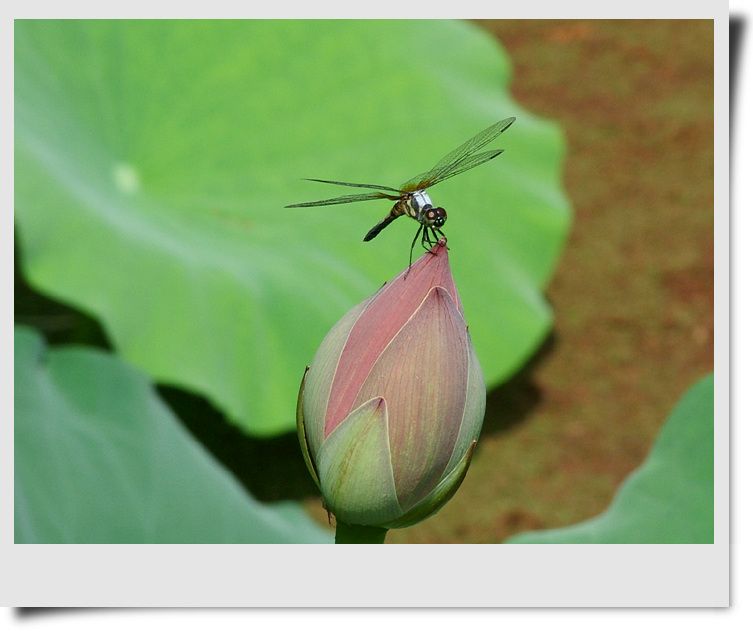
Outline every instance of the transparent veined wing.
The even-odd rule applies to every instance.
[[[485,152],[467,157],[465,160],[456,165],[449,171],[443,173],[441,177],[437,178],[433,170],[416,177],[413,181],[418,190],[427,188],[432,185],[452,177],[482,164],[494,158],[504,152],[502,148]]]
[[[345,182],[306,178],[305,180],[360,188],[364,188],[377,189],[377,191],[355,194],[346,195],[317,201],[288,205],[283,208],[311,207],[331,205],[379,199],[385,199],[396,200],[400,198],[400,191],[393,188],[379,185],[351,183]],[[398,195],[393,195],[385,191],[393,191]]]
[[[500,135],[515,121],[515,117],[510,117],[492,125],[444,156],[432,169],[413,178],[401,186],[400,190],[404,192],[410,192],[424,189],[494,158],[503,151],[495,150],[474,155],[478,151]]]
[[[402,192],[397,189],[383,185],[365,184],[352,183],[339,181],[334,181],[318,179],[304,178],[304,180],[316,182],[326,183],[344,186],[363,188],[367,188],[385,190],[392,191],[399,194]]]

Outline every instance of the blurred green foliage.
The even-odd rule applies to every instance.
[[[505,147],[502,157],[432,189],[435,203],[448,209],[448,235],[454,273],[488,385],[500,384],[530,356],[550,328],[551,314],[541,292],[550,276],[567,233],[571,213],[560,183],[564,146],[560,129],[523,111],[507,94],[511,66],[494,40],[472,24],[441,21],[15,21],[15,209],[24,275],[36,289],[98,318],[117,353],[159,382],[194,390],[208,398],[244,431],[262,438],[293,430],[298,384],[321,339],[342,314],[406,266],[414,226],[408,218],[395,223],[374,242],[362,243],[363,234],[389,211],[389,203],[375,202],[325,208],[283,209],[285,205],[339,194],[335,187],[300,180],[305,176],[396,186],[430,167],[445,153],[496,120],[515,115],[518,121],[492,147]]]
[[[145,376],[108,352],[73,346],[49,352],[40,336],[26,327],[15,328],[15,543],[325,543],[334,541],[328,531],[318,526],[295,504],[264,505],[251,498],[227,471],[217,464],[191,436],[160,399]]]

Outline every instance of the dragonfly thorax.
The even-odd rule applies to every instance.
[[[426,209],[433,207],[432,201],[424,189],[414,192],[409,194],[409,203],[416,215]]]

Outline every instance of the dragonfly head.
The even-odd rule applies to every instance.
[[[447,214],[444,208],[440,207],[431,207],[433,208],[426,209],[423,216],[423,224],[428,227],[439,228],[445,224],[447,218]]]
[[[431,200],[424,190],[420,190],[410,194],[409,202],[413,212],[409,214],[424,226],[432,228],[440,228],[446,221],[447,215],[445,209],[440,207],[434,207]]]

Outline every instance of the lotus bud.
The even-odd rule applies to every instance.
[[[327,509],[344,523],[389,529],[407,527],[432,515],[453,496],[466,474],[482,423],[485,410],[485,381],[472,345],[458,293],[450,271],[445,239],[373,295],[349,311],[325,337],[302,381],[298,405],[298,435],[307,465],[321,491]]]

